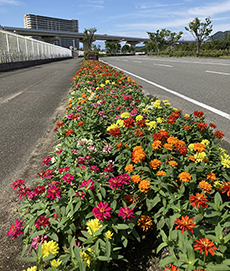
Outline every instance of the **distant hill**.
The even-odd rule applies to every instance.
[[[219,31],[217,32],[213,35],[211,36],[216,40],[218,40],[223,39],[226,34],[230,34],[230,30],[226,31],[222,32],[224,31]]]

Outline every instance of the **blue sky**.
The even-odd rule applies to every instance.
[[[31,0],[0,0],[0,25],[5,26],[11,26],[24,27],[23,18],[23,14],[33,14],[68,19],[75,19],[79,20],[79,32],[83,32],[85,28],[97,27],[97,34],[103,34],[124,36],[137,37],[148,37],[147,31],[154,32],[158,29],[166,28],[175,32],[183,31],[182,39],[193,39],[190,33],[183,28],[196,17],[203,20],[210,15],[213,26],[213,34],[218,31],[223,31],[230,30],[230,0],[221,0],[217,1],[211,0],[167,0],[157,1],[147,0],[143,1],[137,0],[66,0],[63,1],[59,0],[39,0],[35,1]]]

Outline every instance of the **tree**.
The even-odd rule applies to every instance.
[[[201,20],[197,17],[192,21],[190,22],[188,27],[185,27],[185,29],[191,33],[195,39],[197,47],[197,53],[199,53],[200,47],[200,46],[205,39],[207,39],[212,31],[212,28],[211,21],[210,17],[206,18],[205,17],[205,22],[201,22]]]
[[[175,32],[171,32],[170,30],[166,30],[165,32],[165,36],[168,44],[171,48],[171,53],[173,53],[173,45],[180,40],[183,33],[181,30],[178,34]]]
[[[130,46],[127,44],[125,44],[121,49],[122,53],[126,53],[130,51]]]
[[[92,44],[95,40],[94,35],[97,30],[96,28],[92,28],[88,29],[85,29],[83,33],[84,33],[85,36],[83,38],[83,43],[86,50],[91,50]]]
[[[160,30],[162,31],[158,30],[155,32],[147,32],[149,36],[150,40],[154,41],[156,45],[158,53],[158,55],[160,54],[160,50],[161,48],[165,43],[166,42],[165,37],[166,33],[166,29],[165,29]]]
[[[149,41],[145,44],[144,49],[147,53],[153,53],[151,52],[155,51],[156,45],[155,41],[151,41],[153,40]]]
[[[114,54],[119,52],[121,48],[121,45],[119,43],[113,42],[107,42],[109,41],[105,42],[105,46],[106,50],[110,53],[114,53]]]

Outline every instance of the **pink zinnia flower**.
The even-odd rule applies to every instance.
[[[57,187],[54,185],[50,185],[50,189],[47,189],[47,194],[48,192],[47,197],[50,198],[52,200],[56,200],[54,199],[62,197],[61,196],[61,188]]]
[[[59,215],[54,213],[53,215],[53,219],[57,220],[59,217]]]
[[[58,155],[62,153],[63,151],[64,150],[60,149],[56,151],[57,156]]]
[[[33,193],[36,195],[39,195],[44,193],[45,191],[45,187],[43,186],[38,186],[34,189]]]
[[[42,216],[38,218],[35,224],[37,226],[35,226],[38,230],[42,225],[44,228],[50,224],[49,219],[48,217]]]
[[[37,249],[39,244],[45,243],[44,242],[47,238],[48,240],[48,236],[46,235],[39,235],[41,236],[37,236],[33,238],[32,237],[32,241],[31,245],[36,251]]]
[[[94,184],[94,182],[90,179],[86,180],[85,182],[85,179],[82,183],[81,181],[80,187],[84,187],[88,188],[89,186],[89,191],[90,189],[93,193],[95,191]],[[89,185],[90,183],[90,187]]]
[[[111,216],[111,208],[108,203],[103,204],[102,200],[100,203],[98,203],[97,207],[94,207],[92,211],[93,215],[94,213],[95,218],[100,220],[103,221],[105,219],[109,219]]]
[[[81,191],[77,192],[79,191],[75,191],[75,195],[73,196],[81,197],[84,201],[85,199],[86,193],[83,191]]]
[[[103,151],[106,152],[110,152],[112,150],[112,146],[110,145],[106,145],[105,147],[104,145]]]
[[[64,182],[68,183],[66,184],[72,183],[72,182],[74,179],[75,175],[67,173],[67,174],[64,175],[62,179],[63,181],[64,179]]]
[[[21,186],[24,186],[25,182],[25,180],[19,179],[20,180],[16,180],[15,183],[14,181],[12,185],[13,189],[21,188]]]
[[[68,167],[66,167],[62,168],[62,166],[59,170],[59,174],[63,174],[62,173],[67,171],[71,169]]]
[[[20,220],[16,221],[18,220],[15,220],[15,225],[13,225],[12,223],[11,228],[7,233],[7,235],[13,236],[12,237],[12,239],[14,239],[18,237],[19,235],[23,233],[21,230],[22,227],[24,226],[22,221]]]
[[[48,156],[41,162],[45,165],[49,165],[47,164],[51,161],[51,157]]]
[[[118,176],[117,177],[113,177],[109,179],[109,183],[111,188],[113,189],[111,190],[117,189],[121,189],[123,187],[123,183],[122,179]]]
[[[30,189],[25,186],[25,187],[19,189],[19,191],[17,193],[20,199],[26,195],[29,195],[31,191]]]
[[[98,166],[92,165],[89,169],[95,172],[99,171],[99,168],[97,167]]]
[[[120,213],[118,213],[118,216],[120,216],[124,219],[126,219],[130,221],[132,220],[130,219],[135,217],[133,211],[132,213],[133,209],[132,207],[130,210],[128,206],[125,207],[122,207],[119,209]]]
[[[119,175],[119,177],[121,180],[123,184],[130,184],[130,182],[129,182],[131,179],[129,175],[125,173],[126,174],[123,174]]]

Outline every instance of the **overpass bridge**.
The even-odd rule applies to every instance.
[[[33,37],[37,36],[42,38],[40,39],[46,42],[53,43],[53,41],[57,40],[60,38],[66,38],[79,39],[79,42],[83,42],[84,34],[84,33],[75,32],[61,31],[46,30],[40,29],[31,29],[14,27],[2,26],[1,27],[3,30],[12,32],[20,35],[27,36],[33,36]],[[110,42],[125,42],[129,44],[134,46],[139,43],[146,43],[151,40],[148,38],[128,37],[103,34],[96,34],[95,32],[94,36],[96,40],[102,40]]]

